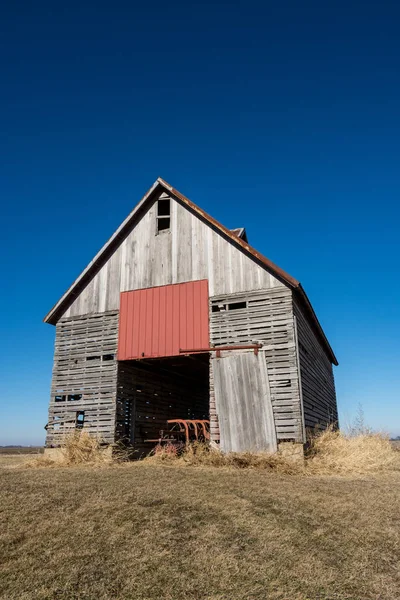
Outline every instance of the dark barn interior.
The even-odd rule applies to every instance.
[[[171,419],[209,419],[209,353],[197,354],[171,357],[122,361],[118,362],[116,437],[134,445],[138,457],[149,453],[156,445],[160,435],[168,429],[167,421]]]

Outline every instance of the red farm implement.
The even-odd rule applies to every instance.
[[[160,436],[158,439],[146,440],[148,442],[156,442],[161,445],[164,444],[188,445],[192,442],[208,442],[210,439],[210,421],[201,419],[173,419],[167,421],[168,429],[160,431]]]

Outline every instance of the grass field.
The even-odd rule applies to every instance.
[[[1,456],[0,461],[1,553],[0,598],[6,600],[262,600],[328,600],[395,599],[400,597],[400,473],[352,477],[285,476],[261,471],[149,465],[144,463],[117,466],[26,469],[16,465],[30,458]]]
[[[30,454],[34,454],[43,453],[44,449],[43,447],[25,446],[21,447],[0,447],[0,457],[4,455],[11,455]]]

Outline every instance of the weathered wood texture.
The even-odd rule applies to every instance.
[[[171,197],[171,228],[156,235],[156,203],[152,205],[86,287],[78,296],[63,315],[67,317],[119,309],[120,292],[156,286],[202,279],[209,279],[209,295],[234,293],[239,291],[284,287],[280,281],[237,248],[231,241],[224,238],[177,200]]]
[[[210,429],[210,437],[213,442],[220,443],[220,431],[218,415],[216,407],[215,395],[214,374],[214,370],[212,366],[212,359],[210,363],[209,378],[209,407]]]
[[[220,447],[223,452],[265,451],[274,453],[277,449],[277,441],[268,380],[265,352],[261,351],[257,355],[251,351],[244,351],[222,352],[220,357],[215,356],[212,360],[212,366],[214,374],[216,409],[218,414],[221,440]]]
[[[84,411],[84,428],[91,433],[99,435],[104,441],[110,443],[114,441],[115,431],[115,420],[117,369],[116,353],[117,349],[118,317],[117,311],[74,318],[61,318],[56,327],[55,350],[49,414],[49,422],[46,441],[47,446],[58,445],[63,434],[75,428],[76,412]]]
[[[266,360],[276,431],[278,440],[288,440],[303,441],[303,427],[297,361],[296,345],[291,291],[285,287],[235,294],[215,296],[211,298],[210,325],[210,343],[215,346],[232,344],[263,343],[263,354]],[[246,307],[233,310],[223,310],[216,312],[216,307],[235,302],[234,303],[244,302]],[[218,440],[218,422],[215,412],[211,411],[213,440]],[[215,394],[213,388],[215,373],[211,373],[210,379],[211,399],[211,407],[215,406]]]
[[[316,427],[326,427],[329,423],[338,423],[338,415],[333,370],[332,364],[325,351],[316,333],[309,323],[297,302],[294,300],[294,312],[296,320],[299,354],[302,394],[305,428],[312,429]]]
[[[162,360],[155,359],[145,365],[140,361],[121,361],[118,366],[117,423],[117,437],[127,439],[134,444],[138,457],[149,452],[155,446],[155,442],[145,442],[149,440],[159,439],[161,430],[167,430],[167,420],[179,418],[190,419],[209,419],[209,411],[208,372],[202,372],[197,375],[187,376],[170,371],[164,364]]]

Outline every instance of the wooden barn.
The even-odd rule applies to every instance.
[[[286,442],[305,443],[307,430],[337,422],[338,417],[332,364],[338,363],[307,296],[300,283],[249,245],[244,228],[229,230],[163,180],[159,178],[81,274],[43,320],[56,326],[55,350],[46,444],[47,448],[59,446],[63,434],[75,428],[84,428],[110,444],[121,439],[131,443],[141,454],[151,450],[159,438],[169,438],[169,427],[193,431],[193,423],[208,423],[204,433],[224,451],[275,451]]]

